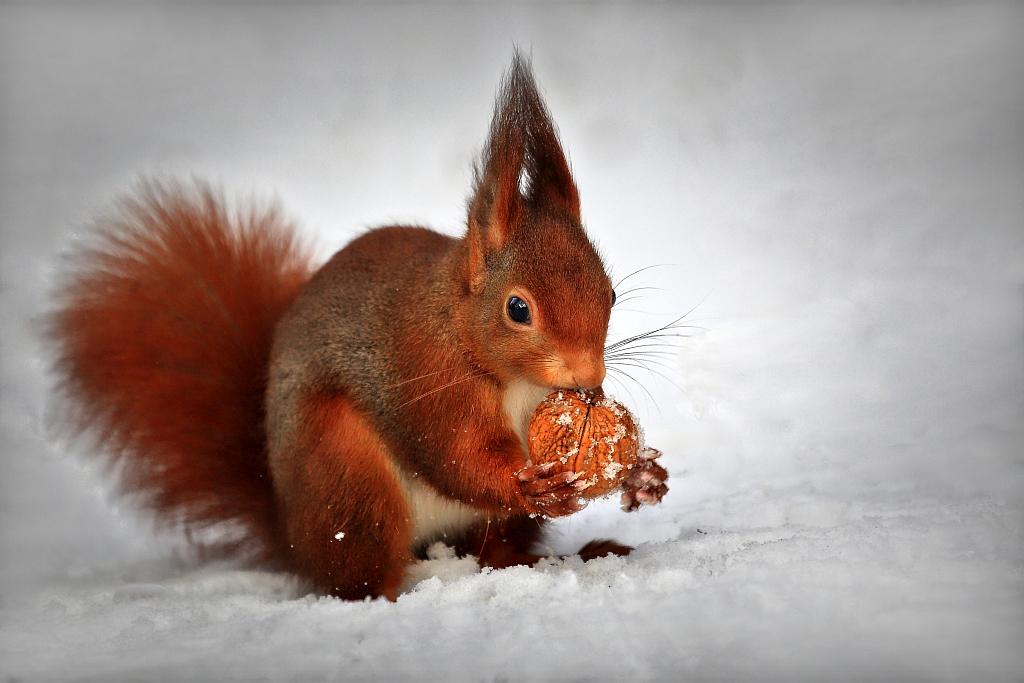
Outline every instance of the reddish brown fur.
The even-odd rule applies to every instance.
[[[343,395],[326,392],[312,395],[304,402],[301,435],[297,443],[297,457],[288,459],[292,467],[287,473],[288,485],[282,490],[279,499],[284,521],[284,539],[288,543],[291,569],[320,589],[343,598],[358,599],[368,595],[383,595],[395,600],[412,555],[409,548],[409,511],[397,477],[379,437],[359,410]]]
[[[579,221],[579,193],[527,64],[517,55],[503,88],[478,172],[464,237],[458,241],[423,228],[393,226],[370,231],[337,253],[314,277],[290,227],[270,213],[233,220],[209,190],[150,187],[104,232],[100,247],[83,255],[76,278],[66,289],[54,329],[67,390],[80,409],[79,424],[95,429],[123,468],[123,485],[170,519],[194,528],[226,522],[244,525],[244,547],[293,570],[317,590],[347,598],[382,595],[394,600],[408,563],[447,527],[416,526],[413,501],[447,511],[456,526],[448,540],[494,567],[537,561],[530,551],[541,530],[538,513],[556,517],[580,509],[571,478],[526,466],[526,452],[503,409],[506,391],[516,381],[544,387],[597,387],[604,377],[603,348],[611,302],[611,284]],[[513,294],[528,300],[533,317],[528,325],[511,321],[505,304]],[[604,541],[584,548],[589,557],[626,549]]]
[[[94,431],[121,467],[122,488],[137,493],[167,521],[184,524],[190,531],[221,523],[240,523],[246,528],[241,550],[266,554],[275,539],[275,515],[265,457],[263,398],[273,325],[292,302],[309,275],[310,259],[297,241],[294,229],[271,210],[232,218],[208,187],[145,186],[137,200],[123,202],[119,215],[101,226],[96,246],[78,255],[76,276],[61,293],[61,308],[52,325],[65,387],[75,407],[78,426]]]
[[[545,477],[538,471],[526,472],[525,448],[506,420],[502,404],[507,383],[522,378],[541,386],[597,386],[604,377],[603,348],[611,301],[611,286],[601,262],[580,225],[578,195],[552,125],[526,65],[517,57],[505,84],[479,170],[465,238],[457,241],[422,228],[394,226],[370,231],[337,253],[313,278],[279,325],[272,356],[268,403],[269,458],[286,528],[303,530],[288,536],[296,557],[317,557],[335,547],[328,539],[347,522],[349,509],[288,503],[309,498],[294,474],[351,493],[350,506],[383,497],[368,513],[376,524],[404,538],[410,528],[409,513],[391,500],[403,495],[402,478],[419,481],[440,497],[478,511],[491,521],[464,530],[465,552],[480,552],[483,562],[500,566],[537,559],[528,551],[538,532],[530,514],[564,515],[580,508],[569,476]],[[335,458],[309,456],[308,435],[310,391],[344,395],[368,432],[380,439],[372,447],[345,445],[345,458],[362,465],[340,473]],[[504,307],[511,292],[529,298],[535,321],[528,327],[509,320]],[[409,560],[405,550],[393,545],[389,559],[377,559],[387,550],[375,541],[372,564],[389,577]],[[354,583],[340,587],[304,571],[320,589],[346,596],[381,593]],[[332,565],[357,578],[365,560],[340,553]],[[370,483],[358,468],[373,472]]]

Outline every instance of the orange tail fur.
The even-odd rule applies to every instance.
[[[266,459],[263,406],[268,362],[274,326],[311,274],[311,258],[293,228],[272,210],[233,216],[208,186],[189,187],[146,185],[138,198],[122,201],[117,217],[100,226],[99,243],[78,255],[74,277],[60,292],[60,307],[53,320],[52,333],[57,345],[57,367],[74,411],[74,424],[82,431],[94,433],[120,471],[122,490],[138,495],[165,522],[182,526],[189,533],[217,526],[234,531],[229,549],[267,559],[276,553],[276,513]]]

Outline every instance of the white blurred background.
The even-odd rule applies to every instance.
[[[580,189],[586,226],[618,278],[653,264],[619,288],[650,287],[615,313],[611,340],[664,324],[691,310],[663,376],[633,368],[637,384],[610,387],[636,411],[673,475],[666,505],[642,517],[620,515],[609,502],[560,524],[549,543],[563,552],[597,532],[635,543],[676,538],[681,527],[756,528],[795,524],[829,526],[908,501],[1022,503],[1024,474],[1024,11],[1018,3],[776,5],[772,4],[412,5],[112,5],[0,7],[0,235],[2,239],[2,431],[0,435],[0,557],[5,601],[25,588],[163,554],[144,515],[112,496],[96,462],[58,436],[40,327],[63,250],[87,229],[90,219],[142,176],[209,179],[234,198],[278,199],[327,256],[365,228],[389,222],[418,222],[452,234],[462,231],[473,156],[486,136],[494,94],[515,44],[532,54],[536,76],[561,133]],[[1020,558],[1019,527],[1003,539]]]

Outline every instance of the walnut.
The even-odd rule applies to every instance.
[[[586,482],[580,496],[590,499],[605,495],[619,488],[631,470],[636,466],[641,445],[641,434],[632,416],[624,406],[607,397],[599,389],[595,391],[579,390],[559,390],[546,397],[533,413],[529,427],[529,456],[532,466],[552,462],[552,473],[573,472],[580,474],[578,481]]]

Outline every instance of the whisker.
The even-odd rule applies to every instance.
[[[648,396],[658,412],[660,417],[661,413],[660,408],[653,396],[647,388],[629,373],[619,368],[609,366],[608,370],[621,375],[631,380]]]
[[[606,351],[614,349],[642,339],[649,338],[672,329],[682,320],[682,317],[672,322],[658,328],[623,339],[606,347]]]
[[[667,323],[651,330],[630,336],[607,345],[604,350],[604,357],[609,379],[625,389],[632,396],[624,382],[610,378],[613,374],[631,381],[639,387],[654,404],[656,409],[661,413],[653,394],[625,368],[637,368],[662,378],[683,394],[683,390],[675,378],[682,377],[677,367],[668,361],[677,357],[680,347],[673,341],[691,337],[689,330],[708,331],[703,327],[695,324],[689,317],[714,291],[713,287],[704,297],[682,315]],[[629,310],[618,308],[621,304],[643,297],[640,292],[653,290],[664,291],[661,287],[639,286],[620,292],[615,305],[617,311]],[[625,281],[643,271],[666,264],[658,264],[636,270],[614,284],[617,289]],[[662,368],[676,377],[668,375],[657,368]]]
[[[684,326],[678,325],[684,320],[706,300],[714,290],[713,289],[707,294],[701,300],[685,313],[681,316],[661,327],[644,334],[638,335],[628,339],[631,340],[648,336],[651,334],[660,332],[671,329],[677,329]],[[624,343],[628,343],[627,339],[612,345],[613,347]]]
[[[617,301],[622,298],[640,291],[650,290],[653,291],[665,291],[663,288],[651,286],[639,286],[625,290],[621,293],[617,293]]]
[[[621,358],[620,358],[612,361],[612,365],[627,365],[646,368],[648,363],[653,365],[657,365],[671,371],[676,372],[676,369],[672,366],[660,360],[656,359]]]
[[[607,346],[605,348],[606,353],[629,348],[633,344],[642,341],[655,339],[668,338],[675,335],[669,335],[659,334],[655,332],[649,332],[624,339]]]
[[[605,354],[605,358],[616,357],[621,354],[654,355],[674,355],[678,353],[678,348],[672,344],[665,342],[657,342],[653,343],[645,343],[634,346],[617,349],[610,353]]]
[[[605,357],[615,357],[621,354],[656,355],[673,355],[678,353],[678,348],[672,344],[660,341],[653,343],[645,343],[634,346],[620,348],[605,354]]]
[[[660,372],[660,371],[638,363],[624,362],[619,361],[620,366],[624,365],[630,367],[635,367],[639,369],[643,369],[650,373],[655,374],[663,378],[675,387],[681,392],[684,390],[670,377],[664,373]]]
[[[395,408],[398,409],[416,402],[428,396],[461,383],[480,377],[486,376],[488,373],[482,370],[474,370],[457,379],[418,396],[415,398],[405,402]]]
[[[446,368],[444,369],[428,373],[415,377],[391,384],[387,385],[389,387],[396,387],[443,373],[451,371],[451,368]]]
[[[638,274],[647,270],[659,267],[666,267],[675,266],[679,264],[653,264],[639,269],[632,272],[616,282],[613,286],[614,289],[630,278]]]
[[[622,381],[618,378],[608,374],[606,376],[606,380],[612,382],[617,386],[623,390],[629,395],[631,403],[635,406],[637,403],[635,396],[629,389],[627,384]],[[622,374],[620,371],[618,374]]]
[[[623,366],[640,368],[645,369],[649,369],[645,363],[648,362],[654,364],[658,362],[654,361],[646,361],[627,359],[621,359],[614,362],[612,365],[617,366]],[[657,363],[659,364],[667,369],[674,369],[662,363]]]
[[[707,329],[698,326],[686,325],[680,325],[673,328],[661,328],[627,338],[614,343],[604,348],[606,352],[628,347],[629,345],[642,340],[669,338],[687,338],[691,335],[672,332],[668,330],[691,329],[696,329],[703,330]]]
[[[522,365],[527,369],[540,370],[545,370],[550,368],[550,358],[544,358],[539,360],[529,359],[522,361]]]
[[[616,306],[615,311],[617,312],[643,314],[650,315],[653,313],[649,310],[633,309],[621,309]]]
[[[677,344],[666,341],[656,341],[654,342],[647,342],[633,346],[618,348],[604,354],[604,359],[633,358],[677,359],[681,349]],[[679,335],[685,337],[690,335]]]
[[[664,368],[669,371],[673,372],[677,372],[677,368],[666,360],[651,358],[622,357],[613,359],[606,359],[606,365],[636,364],[642,366],[649,364]]]
[[[612,364],[617,363],[636,363],[641,364],[648,363],[660,366],[669,370],[676,371],[675,367],[660,359],[654,358],[642,358],[626,356],[608,360],[606,358],[606,363],[611,362]]]

